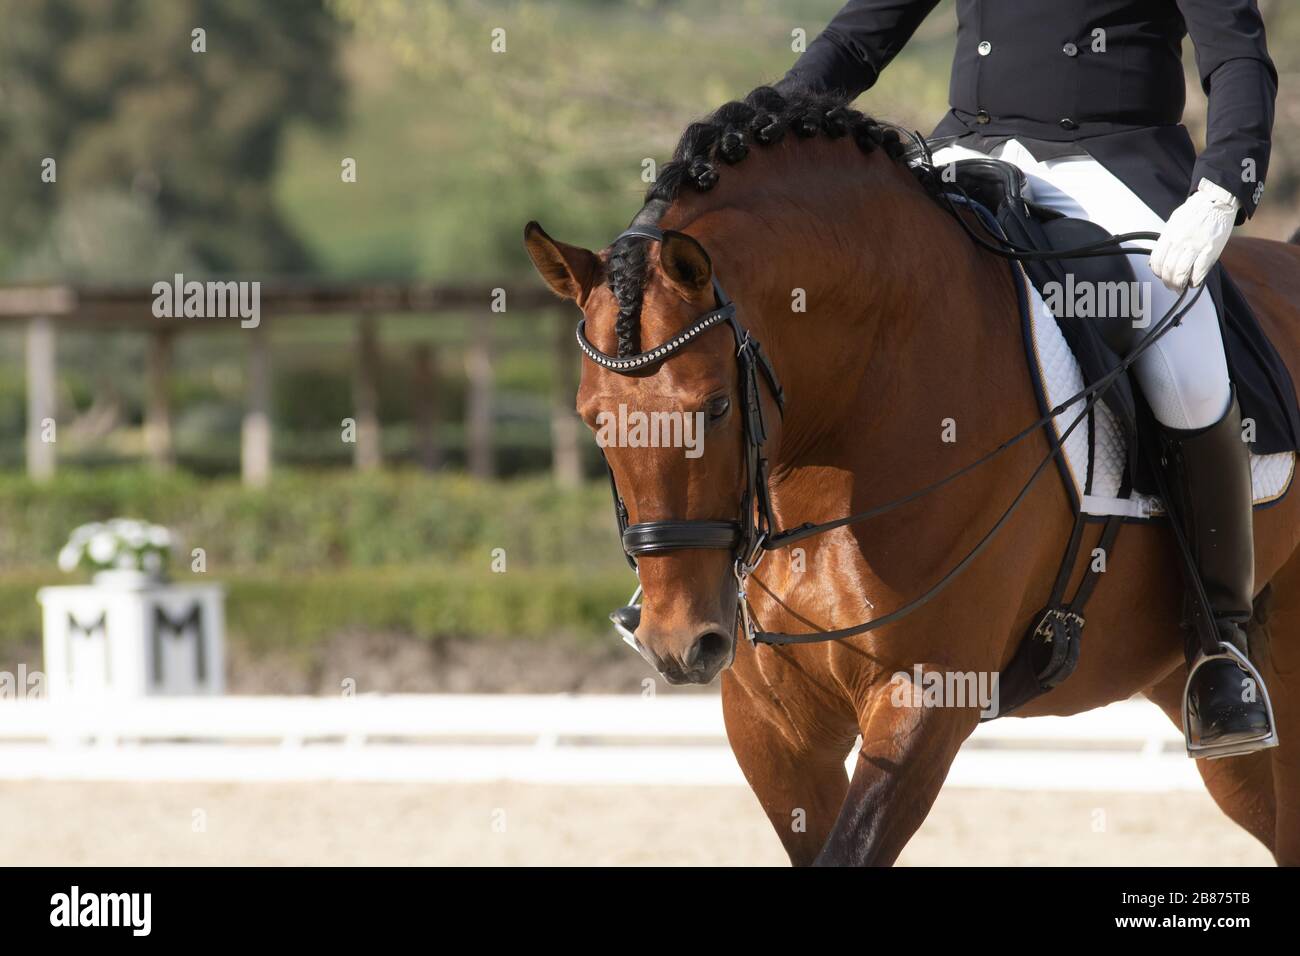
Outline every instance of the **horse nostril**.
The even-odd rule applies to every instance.
[[[688,650],[682,661],[686,667],[708,672],[714,670],[726,660],[730,653],[730,638],[725,634],[718,631],[708,631],[698,637]]]

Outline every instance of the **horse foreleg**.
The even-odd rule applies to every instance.
[[[728,672],[723,678],[723,709],[728,738],[739,765],[790,858],[796,867],[811,864],[827,839],[842,804],[848,783],[845,761],[854,741],[853,732],[835,727],[836,722],[802,721],[794,724],[775,701],[759,697],[756,690],[745,686]]]
[[[842,808],[827,842],[816,862],[820,865],[891,865],[929,812],[941,788],[953,758],[979,721],[978,711],[970,707],[929,707],[898,704],[889,684],[873,690],[860,715],[863,742]]]

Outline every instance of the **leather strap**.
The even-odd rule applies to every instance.
[[[636,556],[688,549],[714,549],[733,551],[737,546],[741,536],[741,529],[738,523],[733,521],[687,520],[661,520],[635,524],[626,528],[622,535],[623,548],[628,554]]]

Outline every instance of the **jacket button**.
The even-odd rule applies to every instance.
[[[991,120],[991,115],[985,110],[980,109],[976,116],[976,122],[981,125],[987,125]]]
[[[1060,120],[1059,125],[1062,129],[1069,130],[1075,130],[1078,128],[1078,124],[1070,118],[1067,117]]]
[[[1078,47],[1072,42],[1066,42],[1062,48],[1062,52],[1069,57],[1073,57],[1077,55],[1078,51]]]
[[[981,41],[977,47],[979,55],[986,56],[990,54],[992,48],[990,41]]]

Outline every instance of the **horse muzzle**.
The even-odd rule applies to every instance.
[[[666,633],[661,640],[650,632],[641,632],[641,606],[635,602],[640,593],[640,588],[631,603],[611,613],[610,618],[621,635],[669,684],[708,684],[735,659],[735,630],[716,623],[691,628],[697,634],[680,653],[669,652],[659,653],[652,648],[672,646],[672,637]]]
[[[673,685],[695,684],[704,685],[710,684],[719,673],[732,663],[735,653],[735,633],[715,624],[706,626],[697,632],[695,636],[680,653],[673,653],[660,657],[641,644],[649,661],[654,665],[664,680]]]

